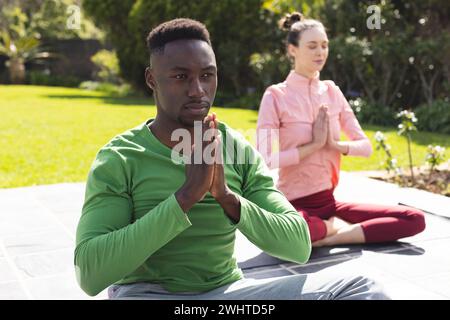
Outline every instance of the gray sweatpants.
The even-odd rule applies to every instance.
[[[122,285],[113,285],[108,290],[109,299],[126,299],[187,300],[304,300],[325,300],[342,299],[365,300],[377,300],[390,299],[388,295],[384,293],[379,284],[369,278],[362,276],[334,277],[320,272],[315,274],[305,274],[263,279],[257,279],[245,278],[203,293],[169,293],[159,285],[144,282]]]

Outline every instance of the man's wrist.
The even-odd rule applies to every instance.
[[[195,204],[198,200],[192,195],[190,194],[185,190],[181,188],[176,192],[175,193],[175,197],[183,212],[187,213]]]
[[[220,196],[216,198],[215,198],[229,218],[235,222],[236,223],[238,223],[240,219],[240,201],[238,196],[232,191],[227,188],[226,192]]]
[[[215,199],[219,204],[223,202],[229,201],[229,199],[233,194],[233,193],[227,186],[225,189],[220,195],[214,196]]]

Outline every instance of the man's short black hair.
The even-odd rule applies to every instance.
[[[147,38],[147,46],[151,55],[159,51],[163,51],[166,44],[173,41],[185,39],[198,39],[207,42],[211,47],[210,37],[209,33],[204,24],[203,24],[198,21],[186,18],[178,18],[163,23],[154,28],[149,34]]]

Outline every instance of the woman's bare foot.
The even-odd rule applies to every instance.
[[[365,236],[362,228],[360,224],[350,224],[340,229],[334,234],[312,243],[312,247],[317,247],[337,245],[346,244],[352,244],[365,243]]]
[[[335,234],[341,229],[347,227],[351,224],[337,217],[333,216],[330,219],[326,220],[324,220],[327,230],[326,238],[327,237],[329,237]]]
[[[328,244],[329,240],[330,237],[327,237],[325,238],[324,238],[320,240],[313,242],[312,241],[312,246],[313,248],[327,246],[330,244]]]

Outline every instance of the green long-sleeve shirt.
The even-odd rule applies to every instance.
[[[218,125],[224,141],[224,170],[228,187],[239,196],[241,205],[239,222],[235,224],[228,218],[221,207],[209,193],[185,214],[180,207],[174,195],[185,181],[185,166],[171,161],[171,149],[160,142],[146,125],[150,120],[114,138],[99,151],[89,173],[86,188],[85,200],[77,230],[75,256],[75,264],[77,279],[82,289],[90,295],[96,295],[111,284],[121,284],[144,281],[159,284],[171,292],[201,292],[210,290],[242,278],[242,271],[238,268],[234,254],[235,229],[239,229],[251,242],[270,255],[286,260],[303,263],[308,260],[311,249],[310,237],[307,225],[281,192],[277,190],[259,153],[236,131],[222,123]],[[237,163],[229,164],[227,160],[227,149],[232,158],[232,152]],[[235,141],[234,146],[226,141],[231,138]]]

